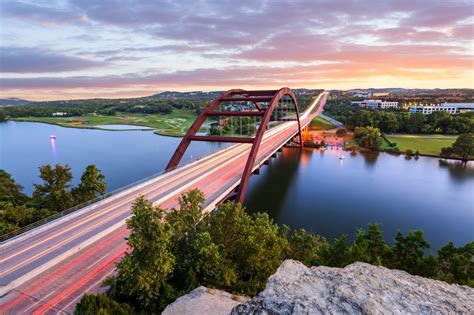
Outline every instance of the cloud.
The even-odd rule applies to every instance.
[[[105,63],[62,54],[49,50],[35,48],[21,47],[0,47],[0,72],[7,73],[33,73],[56,72],[61,72],[82,70],[104,66]]]
[[[78,13],[71,9],[65,8],[57,8],[60,6],[55,6],[53,7],[16,1],[2,1],[1,6],[0,15],[4,18],[9,18],[30,21],[35,21],[44,24],[53,24],[51,25],[63,24],[82,23],[86,22],[85,16]]]
[[[472,84],[472,46],[473,42],[472,1],[462,0],[445,1],[437,0],[385,0],[369,1],[347,0],[272,0],[265,1],[245,0],[181,0],[86,0],[16,1],[4,0],[1,15],[17,22],[8,24],[3,39],[15,46],[27,46],[31,48],[3,46],[0,71],[13,73],[0,81],[2,86],[15,92],[22,91],[57,89],[69,95],[67,89],[87,89],[95,87],[105,93],[122,89],[141,91],[160,87],[193,88],[221,88],[245,85],[259,87],[286,85],[299,86],[316,86],[323,83],[360,82],[393,82],[397,87],[400,80],[411,80],[412,84],[436,84],[444,77],[442,84]],[[33,73],[77,71],[77,74],[59,78],[55,75],[33,75]],[[30,47],[35,44],[39,47],[54,47],[62,52]],[[104,75],[99,69],[108,65],[108,72],[116,75]],[[61,25],[60,31],[53,32],[50,25]],[[20,30],[18,25],[31,25],[31,29]],[[23,73],[32,73],[27,79]]]

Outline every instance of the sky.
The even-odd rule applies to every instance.
[[[332,89],[383,87],[428,88],[474,88],[474,5],[472,0],[367,0],[363,1],[347,0],[147,0],[26,0],[20,1],[0,0],[0,98],[15,97],[33,100],[47,100],[102,97],[109,98],[145,96],[168,90],[174,91],[279,88],[283,86]]]

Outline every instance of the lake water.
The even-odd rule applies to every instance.
[[[111,124],[107,125],[97,125],[96,127],[101,129],[110,130],[118,130],[122,131],[127,130],[153,130],[153,128],[144,126],[132,125],[126,125],[114,124]]]
[[[317,150],[284,149],[269,165],[262,168],[260,175],[252,177],[245,204],[249,211],[267,211],[276,222],[286,224],[293,228],[303,228],[331,239],[345,233],[352,237],[358,227],[366,227],[369,222],[381,222],[386,240],[392,240],[398,228],[405,233],[409,230],[419,228],[423,230],[428,241],[435,250],[449,241],[462,245],[474,239],[474,166],[472,162],[462,168],[457,161],[446,163],[434,158],[407,159],[386,154],[361,154],[351,155],[347,152],[329,150],[323,153]],[[17,181],[24,186],[27,193],[32,193],[34,183],[38,183],[38,166],[48,163],[70,164],[77,182],[87,164],[96,164],[105,174],[109,190],[118,188],[163,170],[181,139],[154,135],[152,131],[111,131],[65,128],[47,124],[23,122],[0,123],[0,168],[12,174]],[[217,143],[196,142],[191,145],[185,156],[187,160],[210,153],[225,146]],[[57,139],[53,142],[49,136],[55,134]],[[338,159],[341,154],[346,155],[344,160]]]
[[[33,184],[40,181],[38,177],[39,173],[38,167],[45,164],[68,164],[72,169],[74,177],[73,183],[77,183],[86,166],[92,164],[97,165],[105,175],[109,191],[126,185],[159,172],[163,171],[174,151],[182,138],[158,136],[151,131],[110,131],[91,129],[66,128],[48,124],[10,121],[5,123],[0,123],[0,168],[12,174],[17,182],[24,186],[26,193],[30,194],[33,190]],[[196,142],[191,144],[183,159],[183,162],[205,155],[220,149],[225,145],[218,143]],[[50,135],[56,135],[56,140],[50,139]]]

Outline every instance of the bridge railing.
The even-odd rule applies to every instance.
[[[167,173],[172,171],[179,167],[183,167],[192,163],[196,162],[212,155],[224,149],[222,147],[207,154],[188,160],[183,164],[171,169],[159,172],[131,183],[127,185],[106,193],[88,201],[75,206],[47,217],[25,226],[0,236],[0,245],[4,244],[7,241],[26,232],[31,231],[41,226],[73,213],[86,208],[96,203],[111,197],[115,196],[120,193]]]

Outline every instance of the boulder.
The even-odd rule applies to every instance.
[[[166,307],[162,314],[165,315],[170,315],[205,314],[214,315],[229,314],[234,306],[248,300],[248,297],[245,297],[231,294],[224,291],[214,289],[210,289],[203,286],[200,286],[189,293],[176,299],[176,301]]]
[[[342,268],[334,268],[321,266],[309,268],[297,261],[291,260],[285,260],[275,274],[270,277],[265,289],[255,297],[244,303],[235,306],[232,310],[232,314],[449,314],[459,313],[470,314],[474,311],[474,289],[467,286],[454,285],[444,282],[411,275],[403,271],[357,262]]]

